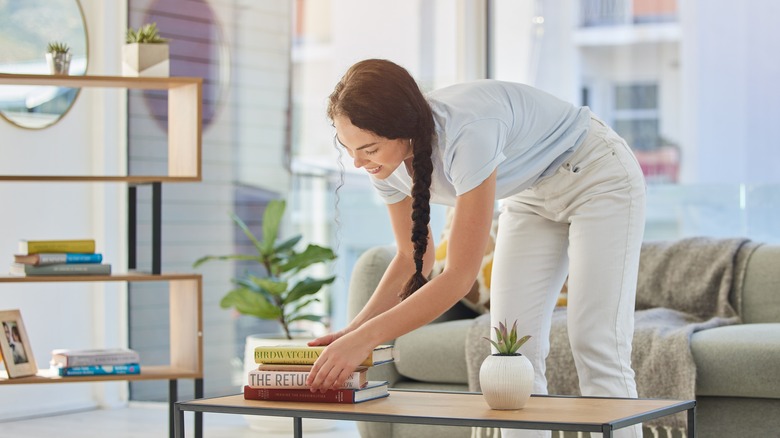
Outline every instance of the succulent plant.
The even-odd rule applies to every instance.
[[[47,46],[46,53],[53,53],[51,54],[60,53],[68,53],[70,49],[68,45],[62,42],[56,41],[50,41]]]
[[[509,356],[518,355],[517,350],[532,337],[529,334],[519,339],[517,337],[517,321],[515,321],[510,331],[507,328],[506,320],[504,323],[499,322],[499,327],[493,327],[496,334],[496,341],[486,338],[498,351],[497,355],[502,356]]]
[[[159,35],[156,23],[152,22],[141,26],[136,30],[131,27],[127,29],[126,38],[126,44],[139,43],[146,43],[155,44],[166,43],[168,40]]]

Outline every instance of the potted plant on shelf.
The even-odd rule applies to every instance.
[[[45,54],[50,73],[56,75],[68,75],[72,54],[68,45],[62,42],[53,41],[48,43],[46,53]]]
[[[522,408],[529,398],[533,387],[534,375],[534,370],[529,360],[517,351],[530,338],[530,334],[518,339],[517,334],[517,320],[509,331],[505,322],[494,328],[496,341],[486,338],[497,351],[484,360],[480,368],[479,379],[481,390],[486,401],[492,409],[508,410]]]
[[[122,71],[124,76],[148,76],[165,77],[169,76],[169,45],[168,40],[160,36],[155,22],[140,26],[137,30],[131,27],[127,29],[125,40],[126,44],[122,48]]]

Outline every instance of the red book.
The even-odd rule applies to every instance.
[[[336,403],[353,404],[388,396],[388,382],[384,381],[370,381],[365,387],[357,389],[334,389],[324,392],[312,392],[308,389],[278,388],[253,388],[247,385],[244,388],[244,399],[249,400],[282,401],[311,402]]]

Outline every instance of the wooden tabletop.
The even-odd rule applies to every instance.
[[[599,431],[606,423],[620,427],[694,408],[696,401],[547,396],[532,396],[522,410],[494,410],[489,407],[480,393],[439,392],[396,390],[390,389],[390,397],[354,404],[244,400],[242,395],[203,399],[180,403],[182,410],[311,418],[324,418],[352,420],[404,422],[424,424],[481,425],[500,427],[546,428],[556,426],[554,430],[568,430]]]

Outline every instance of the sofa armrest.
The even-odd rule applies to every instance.
[[[765,398],[780,399],[780,374],[777,367],[780,362],[780,323],[769,323],[765,324],[741,324],[718,327],[694,333],[691,340],[691,349],[697,369],[696,396],[715,396]]]

